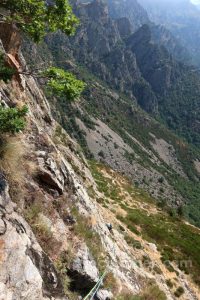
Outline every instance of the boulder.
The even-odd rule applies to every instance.
[[[95,297],[95,300],[109,300],[113,299],[113,294],[109,291],[104,289],[100,289],[97,293]]]
[[[60,167],[53,158],[49,157],[47,152],[45,156],[44,151],[38,151],[38,164],[39,162],[38,176],[39,180],[46,185],[49,189],[53,189],[57,190],[59,194],[62,194],[64,189],[65,181],[65,176],[62,171]]]
[[[79,249],[76,257],[70,267],[68,274],[72,281],[71,284],[71,289],[73,290],[77,290],[82,294],[84,294],[90,291],[99,279],[99,272],[97,268],[96,264],[86,245],[82,245],[80,249]]]

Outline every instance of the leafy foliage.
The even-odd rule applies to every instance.
[[[0,81],[1,79],[6,82],[7,82],[11,79],[15,72],[14,69],[13,69],[8,66],[6,66],[4,57],[3,53],[0,53]]]
[[[32,38],[35,42],[39,42],[48,32],[54,32],[60,30],[68,35],[74,33],[75,28],[78,24],[78,20],[74,14],[73,14],[71,6],[69,4],[68,0],[55,0],[51,1],[39,0],[3,0],[0,5],[10,13],[5,17],[6,21],[15,24]]]
[[[72,74],[59,68],[53,67],[52,67],[43,72],[44,76],[48,78],[48,87],[59,96],[66,96],[68,100],[72,101],[73,100],[79,97],[83,90],[85,86],[85,85],[81,80],[77,80],[75,76]]]
[[[0,106],[0,133],[13,133],[11,134],[17,133],[22,130],[24,130],[26,124],[25,119],[25,117],[28,111],[28,109],[26,105],[25,105],[21,108],[2,108],[4,107]]]

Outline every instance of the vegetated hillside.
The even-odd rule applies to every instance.
[[[4,112],[12,108],[18,111],[25,105],[28,109],[28,116],[23,118],[23,131],[1,135],[0,178],[0,294],[2,299],[31,300],[77,300],[86,296],[101,277],[102,273],[106,271],[104,282],[95,296],[96,300],[116,299],[121,300],[151,299],[162,300],[179,298],[183,300],[197,300],[199,293],[199,229],[187,224],[171,210],[168,214],[157,207],[154,199],[133,184],[125,177],[110,168],[91,159],[86,160],[81,148],[52,117],[49,104],[37,82],[30,73],[24,74],[21,70],[27,70],[27,65],[18,47],[20,39],[18,31],[13,32],[13,28],[2,24],[0,28],[2,63],[0,69],[1,78],[0,82],[1,108]],[[85,91],[87,110],[96,117],[107,118],[104,114],[110,112],[103,107],[110,98],[118,114],[110,114],[110,118],[119,116],[119,107],[128,114],[121,117],[122,123],[130,112],[137,118],[141,128],[141,120],[147,124],[156,124],[147,115],[134,107],[129,99],[119,98],[117,94],[84,75],[82,69],[82,74],[91,89]],[[104,134],[112,134],[120,155],[122,148],[127,149],[126,155],[132,159],[133,155],[128,144],[123,142],[117,134],[107,127],[100,121],[88,119],[86,114],[72,112],[71,120],[65,113],[69,107],[67,98],[55,98],[49,95],[49,102],[62,108],[54,113],[61,117],[66,128],[72,125],[75,117],[80,120],[85,118],[85,122],[90,129],[94,129],[95,122],[102,126]],[[173,166],[180,176],[185,176],[174,155],[171,155]],[[137,144],[146,154],[140,159],[144,161],[147,156],[146,150],[135,139],[137,153]],[[95,91],[97,111],[94,102],[91,106],[92,92]],[[20,118],[20,122],[7,124],[15,127],[22,123]],[[152,135],[152,143],[156,146],[156,138]],[[15,76],[8,72],[15,70]],[[153,153],[148,154],[154,159]],[[7,29],[8,35],[3,35]],[[164,179],[159,179],[161,184]],[[104,103],[99,101],[105,99]]]
[[[152,24],[149,24],[151,31],[152,39],[155,43],[165,47],[168,51],[176,60],[188,65],[192,64],[191,54],[189,52],[182,44],[180,40],[176,37],[165,27],[163,25],[151,23]]]
[[[56,108],[53,110],[59,112],[55,115],[59,121],[69,134],[79,141],[86,154],[89,158],[93,157],[109,165],[114,169],[129,177],[134,185],[142,188],[155,197],[163,208],[168,205],[175,208],[179,207],[185,217],[195,224],[199,226],[199,194],[200,190],[199,179],[199,162],[200,154],[199,149],[191,146],[176,136],[162,125],[151,118],[129,99],[108,88],[88,73],[83,68],[80,71],[82,77],[88,84],[80,104],[73,106],[67,105],[63,99],[58,100],[53,104]]]
[[[155,43],[155,39],[150,26],[146,25],[142,26],[138,31],[132,34],[130,22],[126,19],[113,20],[109,17],[108,8],[104,2],[100,1],[95,1],[88,4],[79,4],[75,10],[81,20],[81,24],[75,36],[69,39],[60,34],[50,35],[46,40],[47,45],[57,64],[64,65],[68,68],[67,60],[75,61],[89,69],[91,73],[97,76],[111,87],[126,95],[134,100],[145,110],[158,117],[162,121],[170,128],[193,144],[199,145],[199,97],[200,77],[193,69],[182,64],[176,61],[163,46]]]
[[[184,207],[183,213],[190,222],[200,226],[199,208],[200,202],[199,166],[199,149],[176,136],[160,123],[154,120],[140,109],[138,104],[148,111],[154,111],[157,115],[157,119],[163,121],[176,132],[185,137],[192,143],[199,144],[199,128],[198,124],[199,96],[198,75],[174,60],[164,47],[157,45],[151,41],[151,31],[148,25],[143,26],[134,34],[123,40],[119,31],[118,22],[109,19],[107,7],[100,1],[96,1],[92,4],[88,4],[78,9],[79,16],[85,16],[87,12],[90,17],[82,19],[82,24],[77,34],[70,41],[61,34],[51,35],[46,39],[45,52],[48,57],[59,65],[71,69],[88,83],[80,105],[76,106],[67,105],[64,99],[53,101],[55,116],[66,130],[79,141],[88,157],[94,155],[96,159],[104,161],[113,168],[123,173],[131,179],[133,183],[143,188],[150,193],[163,205],[169,205],[173,207]],[[30,58],[30,50],[37,55],[32,55],[33,60],[40,61],[40,54],[44,48],[43,44],[37,51],[28,45],[25,50]],[[130,97],[124,94],[131,88]],[[94,14],[98,7],[98,15]],[[102,51],[108,53],[103,56]],[[120,40],[122,45],[118,46]]]
[[[143,25],[147,24],[150,26],[152,34],[152,38],[156,43],[165,47],[169,52],[172,55],[178,60],[188,64],[192,63],[189,52],[182,44],[179,38],[176,35],[176,39],[173,35],[166,27],[162,26],[163,22],[162,21],[153,23],[155,21],[153,17],[149,19],[149,13],[151,15],[151,10],[149,10],[149,6],[144,6],[140,5],[139,1],[137,2],[132,0],[118,1],[112,0],[108,1],[109,14],[113,19],[127,18],[130,22],[132,26],[132,31],[136,31]],[[145,12],[144,7],[147,8]]]
[[[184,143],[146,113],[133,100],[119,94],[105,85],[73,61],[66,62],[77,75],[85,80],[87,87],[81,99],[72,105],[71,93],[60,93],[65,76],[75,84],[77,88],[84,85],[70,74],[56,68],[51,68],[50,81],[48,81],[47,70],[40,73],[41,63],[47,64],[54,56],[43,43],[38,49],[32,45],[27,56],[28,66],[20,50],[21,37],[20,32],[14,25],[1,22],[0,27],[0,229],[0,298],[4,300],[14,299],[19,300],[76,300],[85,298],[96,285],[95,300],[139,300],[172,300],[178,298],[185,300],[198,300],[200,286],[199,279],[200,263],[199,259],[200,237],[199,229],[185,222],[183,218],[184,209],[181,205],[184,201],[180,191],[171,182],[181,180],[188,191],[188,184],[197,182],[199,169],[198,150]],[[156,202],[155,198],[169,199],[170,207],[163,208],[163,201]],[[54,80],[52,85],[53,70],[62,76],[60,81]],[[79,144],[67,134],[64,127],[81,143]],[[138,185],[151,191],[152,195],[145,193]],[[51,113],[50,104],[54,114],[61,124],[56,122]],[[178,213],[172,208],[179,205]],[[43,86],[55,88],[46,90]],[[103,163],[97,163],[100,157]],[[31,44],[26,41],[26,48]],[[84,153],[91,157],[86,159]],[[192,212],[191,208],[184,213]],[[100,284],[103,275],[105,280]]]
[[[163,1],[155,0],[139,0],[139,3],[148,11],[149,19],[157,24],[161,24],[171,31],[174,36],[180,41],[183,47],[187,49],[194,65],[199,66],[200,62],[199,58],[200,56],[199,48],[200,42],[199,34],[200,18],[200,11],[196,6],[192,4],[190,0],[181,1],[175,0],[177,1],[161,0]]]

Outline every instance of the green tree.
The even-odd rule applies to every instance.
[[[68,35],[73,34],[78,24],[78,20],[74,14],[73,14],[71,6],[69,4],[68,0],[8,0],[1,0],[0,7],[5,10],[3,13],[5,21],[15,25],[22,30],[32,38],[35,42],[39,42],[47,33],[51,32],[55,32],[60,29],[63,32]]]
[[[15,70],[10,67],[6,65],[4,54],[0,52],[0,81],[1,79],[4,80],[6,82],[7,82],[11,79],[15,72]]]
[[[75,76],[69,72],[63,70],[55,67],[52,67],[47,69],[47,70],[43,72],[44,77],[48,79],[48,80],[47,84],[51,91],[56,93],[56,95],[62,96],[66,96],[66,97],[70,102],[78,97],[79,97],[83,90],[85,86],[85,85],[81,80],[77,80]]]
[[[25,105],[21,108],[5,108],[1,106],[0,107],[0,133],[10,133],[12,134],[17,133],[23,130],[24,130],[26,123],[25,117],[28,111],[28,109],[26,105]]]
[[[68,0],[2,0],[0,4],[0,8],[3,8],[4,21],[8,23],[16,25],[17,27],[21,29],[32,38],[34,42],[39,42],[47,33],[59,30],[68,35],[73,34],[79,22],[75,15],[73,14],[71,6],[69,4]],[[67,100],[73,100],[78,97],[79,97],[84,88],[85,84],[81,81],[76,79],[75,75],[58,68],[52,67],[44,71],[34,73],[34,71],[28,73],[26,72],[23,74],[39,77],[46,77],[48,86],[57,96],[66,96]],[[16,72],[11,68],[6,68],[2,57],[0,57],[0,79],[7,81],[12,78],[12,75]]]

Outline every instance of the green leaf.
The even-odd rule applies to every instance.
[[[21,108],[5,108],[1,106],[0,107],[0,133],[13,133],[11,134],[17,133],[25,129],[26,123],[25,117],[28,111],[28,107],[25,105]]]
[[[2,7],[10,12],[10,14],[7,18],[7,22],[14,23],[33,39],[35,42],[39,42],[48,32],[54,32],[60,30],[64,33],[68,35],[73,34],[79,22],[75,15],[73,14],[72,9],[68,1],[69,0],[56,0],[52,1],[52,4],[47,4],[45,0],[4,0],[0,2],[0,7]]]
[[[43,74],[44,76],[48,78],[48,86],[51,90],[51,91],[57,95],[62,96],[66,96],[67,100],[72,101],[79,97],[85,87],[85,83],[80,80],[76,79],[74,75],[69,72],[67,72],[62,69],[51,67],[46,70]]]

